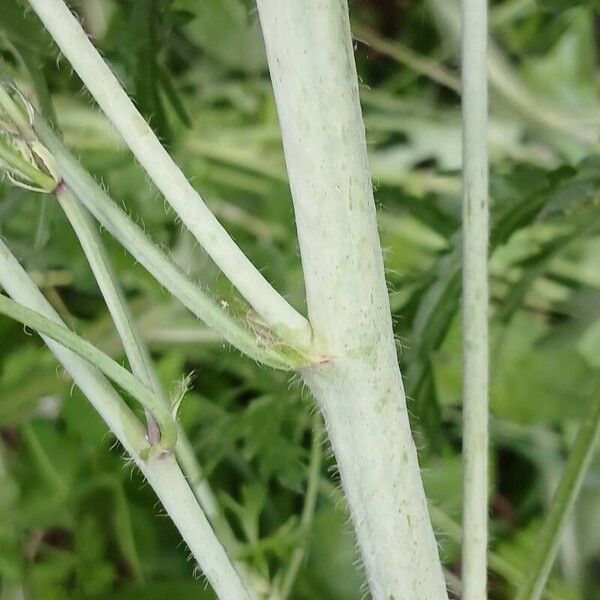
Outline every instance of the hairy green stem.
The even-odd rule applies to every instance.
[[[306,346],[310,340],[310,327],[306,319],[290,306],[282,296],[276,292],[227,233],[183,174],[124,91],[116,77],[89,40],[80,24],[62,0],[29,0],[29,4],[37,14],[98,104],[125,141],[135,156],[183,222],[221,270],[270,327],[285,339]]]
[[[126,391],[154,416],[160,428],[161,437],[159,446],[160,450],[168,451],[174,448],[177,438],[177,428],[173,417],[165,404],[138,379],[128,371],[92,344],[71,331],[66,327],[55,322],[41,314],[0,294],[0,313],[13,319],[55,341],[77,354],[96,367],[119,386]]]
[[[168,401],[160,384],[147,349],[135,324],[117,277],[113,269],[98,230],[92,218],[65,183],[57,187],[54,193],[78,238],[107,306],[128,359],[133,374],[167,406]],[[146,411],[149,438],[152,443],[158,443],[156,425],[150,412]]]
[[[555,558],[559,548],[562,535],[580,490],[586,472],[594,453],[600,429],[600,394],[596,393],[596,397],[591,399],[588,411],[583,415],[575,441],[569,455],[568,461],[553,498],[547,515],[535,544],[535,549],[528,572],[523,581],[516,596],[516,600],[538,600],[542,595]]]
[[[12,121],[19,130],[31,134],[32,130],[26,114],[21,110],[12,98],[10,93],[3,83],[0,87],[0,106],[2,110],[0,114],[4,111],[10,121]]]
[[[131,366],[133,373],[168,406],[169,400],[160,382],[146,345],[137,327],[104,247],[101,237],[86,209],[64,181],[57,183],[48,177],[48,182],[44,182],[46,189],[52,189],[79,239],[106,303]],[[193,491],[212,524],[217,528],[226,546],[232,551],[235,544],[235,537],[219,509],[209,484],[204,476],[185,433],[182,428],[178,427],[176,454]],[[37,142],[37,135],[29,119],[33,113],[33,109],[28,113],[14,100],[7,87],[0,85],[0,109],[8,118],[9,123],[18,130],[23,139],[30,143]],[[150,413],[146,411],[151,442],[156,425]],[[14,93],[19,93],[15,87]]]
[[[50,338],[43,336],[47,345],[107,424],[149,482],[171,517],[218,596],[225,599],[254,600],[255,594],[242,579],[215,535],[174,458],[170,453],[142,460],[149,448],[145,433],[136,417],[98,370],[86,361]],[[3,242],[0,239],[0,285],[16,300],[62,327],[62,321]]]
[[[488,278],[489,211],[487,132],[488,108],[487,79],[487,0],[462,0],[462,46],[461,50],[463,130],[463,315],[462,321],[463,339],[463,516],[462,579],[464,600],[480,600],[487,597],[488,487],[488,402],[489,373]]]
[[[272,367],[287,370],[296,369],[307,364],[306,356],[282,342],[267,340],[240,325],[234,318],[221,308],[197,285],[188,278],[145,234],[118,206],[66,149],[58,137],[42,119],[36,115],[34,123],[35,132],[54,157],[61,175],[73,192],[105,229],[111,233],[132,255],[147,270],[172,294],[192,312],[220,334],[231,344],[252,358]]]
[[[155,394],[165,407],[169,407],[169,399],[159,379],[148,349],[136,324],[96,226],[87,210],[64,182],[55,190],[55,195],[78,237],[106,303],[130,364],[133,374],[149,389]],[[235,545],[235,537],[218,506],[213,492],[204,475],[185,432],[179,425],[175,450],[177,458],[195,495],[222,542],[228,550],[233,550]],[[156,444],[158,439],[153,439],[153,423],[152,414],[147,411],[149,441]]]
[[[370,176],[346,0],[258,0],[258,6],[278,111],[293,200],[306,285],[308,309],[317,351],[326,358],[320,363],[301,372],[320,406],[337,461],[372,594],[376,600],[435,600],[447,597],[443,575],[427,507],[415,449],[410,428],[396,352]]]

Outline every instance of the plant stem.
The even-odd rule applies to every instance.
[[[145,461],[140,457],[149,448],[143,429],[135,416],[99,371],[84,360],[46,336],[44,341],[102,417],[154,489],[195,557],[219,598],[227,600],[253,600],[255,596],[242,579],[215,535],[172,455],[162,455]],[[0,285],[15,299],[62,327],[62,321],[3,242],[0,239]]]
[[[317,351],[326,358],[318,365],[301,372],[322,410],[337,461],[373,597],[377,600],[431,600],[448,597],[426,504],[398,366],[382,255],[378,234],[346,0],[258,0],[258,5],[281,127],[306,282],[308,308]]]
[[[269,326],[285,339],[305,345],[310,342],[310,327],[306,319],[290,306],[284,298],[274,290],[227,233],[180,170],[122,88],[114,74],[93,46],[79,23],[62,0],[29,0],[29,2],[100,107],[123,138],[135,156],[186,226],[222,271]]]
[[[56,197],[77,235],[106,303],[129,361],[133,373],[146,387],[152,391],[165,406],[169,407],[169,399],[158,377],[148,349],[134,320],[97,228],[87,210],[64,182],[55,191]],[[205,478],[185,432],[182,427],[178,426],[177,443],[175,447],[176,456],[191,487],[198,501],[226,548],[232,550],[235,543],[235,537],[222,515],[210,486]],[[159,440],[152,440],[153,422],[151,413],[146,412],[150,442],[155,443]]]
[[[488,106],[487,83],[487,0],[462,0],[462,43],[461,54],[462,76],[463,145],[463,346],[463,531],[462,566],[463,600],[478,600],[487,597],[488,485],[488,376],[489,368],[488,345],[488,263],[489,221],[487,131]]]
[[[213,328],[231,344],[252,358],[275,368],[287,370],[296,369],[306,364],[307,356],[285,344],[262,339],[258,335],[243,327],[230,315],[222,309],[197,285],[188,278],[145,234],[118,206],[70,154],[57,136],[37,114],[33,125],[36,133],[55,159],[62,177],[79,199],[105,229],[111,233],[132,255],[162,285],[200,319]]]
[[[161,434],[159,449],[166,451],[173,449],[177,439],[177,428],[173,417],[167,407],[160,401],[158,397],[127,370],[89,342],[71,331],[63,325],[59,324],[39,313],[0,294],[0,313],[13,319],[55,341],[77,354],[96,367],[133,397],[156,418]]]
[[[309,529],[313,519],[317,501],[322,462],[322,449],[324,430],[321,414],[316,413],[312,420],[312,445],[307,480],[307,486],[304,505],[300,521],[306,539],[302,540],[302,545],[294,551],[282,580],[280,598],[286,600],[291,594],[300,569],[307,553]]]
[[[128,359],[133,374],[167,406],[168,400],[158,379],[148,351],[136,327],[117,277],[113,269],[101,238],[92,218],[65,183],[57,187],[54,193],[78,238],[107,306]],[[156,425],[150,412],[146,411],[149,438],[152,443],[157,443],[156,434]]]
[[[32,131],[26,114],[21,110],[16,102],[12,99],[11,95],[6,88],[4,84],[0,84],[0,114],[4,111],[9,120],[13,122],[19,130],[28,134],[30,134],[26,136],[28,140]]]
[[[147,387],[168,407],[169,400],[159,380],[147,347],[137,327],[112,267],[101,238],[88,212],[63,180],[57,186],[55,181],[51,179],[51,185],[46,186],[48,190],[52,189],[78,237],[106,303],[135,376]],[[212,525],[218,532],[221,540],[228,550],[234,550],[236,539],[227,522],[223,517],[210,486],[205,478],[184,430],[178,425],[177,445],[175,449],[177,457],[197,499]],[[23,139],[31,143],[37,141],[37,135],[27,117],[5,88],[0,85],[0,106],[19,131]],[[149,441],[153,444],[158,443],[159,430],[150,412],[146,409]],[[252,574],[253,580],[265,587],[264,581],[256,574]],[[247,570],[245,565],[241,563],[236,565],[242,570]]]
[[[429,504],[429,511],[435,528],[443,535],[447,536],[457,543],[460,543],[463,536],[463,531],[461,525],[436,506]],[[502,556],[490,550],[488,553],[489,567],[493,572],[501,576],[508,583],[513,587],[517,588],[522,577],[523,573],[509,561]],[[548,600],[566,600],[565,596],[546,589],[545,596]]]
[[[596,131],[587,129],[563,109],[550,103],[544,98],[539,97],[529,89],[513,71],[500,49],[492,42],[488,42],[488,69],[490,83],[493,89],[521,114],[532,122],[576,140],[587,147],[595,147],[597,139]],[[427,5],[432,14],[439,29],[453,46],[458,46],[460,35],[460,17],[456,0],[428,0]]]
[[[564,471],[553,498],[547,515],[535,544],[535,550],[530,564],[531,566],[516,595],[516,600],[538,600],[542,595],[561,541],[561,537],[581,488],[582,482],[593,455],[600,429],[600,394],[591,400],[587,413],[583,415],[576,438]]]

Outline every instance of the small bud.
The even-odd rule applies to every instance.
[[[34,108],[18,90],[11,86],[12,95],[8,87],[0,84],[0,170],[13,185],[36,192],[47,193],[53,192],[61,181],[57,166],[53,156],[37,137],[32,127],[34,116]]]

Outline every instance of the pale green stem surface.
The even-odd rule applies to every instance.
[[[463,600],[481,600],[487,597],[488,492],[489,346],[488,307],[489,300],[488,275],[489,214],[487,130],[488,110],[487,77],[487,45],[488,41],[487,0],[462,0],[462,45],[461,49],[463,136],[463,295],[462,318],[463,344],[463,514],[462,571]]]
[[[58,183],[49,179],[55,195],[76,233],[104,297],[135,375],[147,387],[168,407],[169,401],[158,378],[147,348],[137,328],[110,262],[100,236],[88,212],[64,181]],[[221,540],[230,551],[234,551],[237,542],[233,533],[218,506],[210,485],[204,476],[184,431],[178,426],[178,436],[175,450],[179,461],[197,498],[212,524],[220,534]],[[0,106],[20,131],[22,137],[30,143],[37,143],[37,133],[33,130],[34,112],[31,107],[29,117],[7,91],[0,87]],[[239,570],[247,575],[257,589],[266,591],[270,585],[262,577],[251,571],[244,563],[235,563]],[[150,412],[146,410],[149,440],[154,444],[158,442],[159,431]],[[59,144],[58,139],[46,125],[47,132]]]
[[[8,118],[23,132],[31,133],[31,127],[26,114],[21,110],[19,108],[4,85],[0,85],[0,105],[6,113]],[[31,136],[27,135],[28,139]]]
[[[372,596],[376,600],[436,600],[447,597],[444,579],[428,512],[399,371],[372,190],[346,0],[258,0],[258,6],[281,127],[287,168],[293,199],[306,286],[308,308],[317,352],[324,357],[319,365],[301,371],[322,410],[348,502]]]
[[[64,183],[54,193],[78,237],[106,303],[135,376],[160,399],[167,408],[169,400],[159,379],[148,349],[136,324],[96,226],[87,210]],[[179,425],[175,452],[190,485],[208,518],[226,547],[231,551],[235,543],[235,538],[218,506],[212,490],[204,475],[185,432]],[[149,430],[153,426],[149,422]]]
[[[135,156],[186,226],[226,276],[268,325],[284,338],[292,342],[307,345],[310,340],[310,325],[280,294],[276,292],[230,237],[180,170],[136,108],[125,92],[114,74],[91,43],[80,24],[62,0],[28,0],[30,5],[37,14],[98,104],[125,141]]]
[[[62,208],[78,238],[97,283],[105,301],[128,359],[132,372],[138,379],[168,406],[168,401],[156,375],[149,353],[136,327],[122,290],[94,221],[85,208],[64,182],[55,191],[55,196]],[[159,440],[152,440],[156,435],[156,426],[150,413],[146,412],[149,438],[154,442]]]
[[[150,483],[183,537],[218,596],[227,600],[253,600],[255,596],[242,579],[215,535],[173,456],[168,454],[145,461],[140,458],[149,448],[143,428],[132,412],[98,370],[83,359],[50,338],[43,336],[47,345],[105,421]],[[0,239],[0,284],[16,301],[41,314],[59,326],[63,326],[62,321],[3,242]]]
[[[596,393],[596,397],[591,399],[589,409],[582,417],[578,432],[564,471],[552,500],[551,505],[536,542],[533,556],[530,562],[530,568],[519,589],[516,600],[538,600],[542,595],[560,544],[561,538],[578,495],[586,472],[593,457],[600,429],[600,395]]]
[[[197,285],[188,278],[145,234],[120,208],[68,152],[58,137],[40,117],[36,116],[34,127],[41,140],[52,154],[64,180],[85,206],[106,230],[110,232],[155,279],[188,308],[193,313],[220,334],[230,343],[248,356],[275,368],[287,370],[298,368],[306,364],[306,357],[292,348],[282,343],[263,340],[258,335],[243,327],[230,315],[222,309]]]

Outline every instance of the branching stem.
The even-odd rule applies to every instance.
[[[276,292],[230,237],[183,174],[129,98],[114,74],[91,43],[80,24],[62,0],[28,0],[31,5],[100,107],[123,138],[135,156],[186,226],[222,271],[256,311],[281,337],[296,344],[307,345],[310,340],[310,327],[306,319],[290,306],[282,296]]]
[[[174,420],[166,405],[161,402],[159,398],[126,369],[86,340],[74,333],[64,326],[56,323],[39,313],[0,294],[0,313],[14,319],[59,343],[66,348],[74,352],[96,367],[134,398],[156,418],[161,434],[159,449],[167,452],[174,448],[177,438],[177,428]]]
[[[305,365],[309,359],[305,354],[278,340],[264,340],[243,326],[232,316],[220,307],[196,284],[189,279],[145,234],[118,206],[66,149],[58,137],[37,114],[34,121],[35,132],[52,155],[64,180],[79,199],[105,229],[111,233],[132,255],[146,269],[172,294],[200,319],[213,328],[231,344],[252,358],[275,368],[287,370],[297,369]]]
[[[144,461],[141,457],[149,448],[145,433],[138,420],[100,372],[86,361],[50,338],[44,336],[45,342],[98,412],[133,459],[153,488],[180,532],[218,596],[225,599],[254,600],[255,596],[241,577],[224,550],[199,506],[173,455],[165,454]],[[59,327],[64,327],[61,320],[4,243],[0,239],[0,285],[18,302],[53,322]]]

